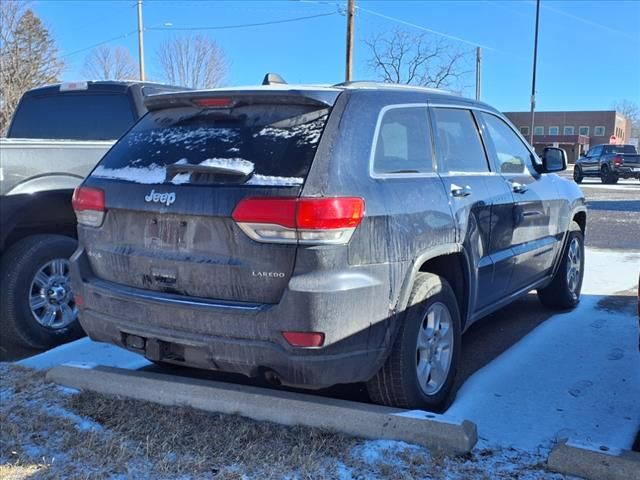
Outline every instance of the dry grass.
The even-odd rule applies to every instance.
[[[152,478],[156,479],[195,478],[240,480],[245,478],[266,479],[294,478],[313,479],[351,478],[358,479],[395,479],[562,478],[545,473],[534,461],[522,462],[509,455],[495,458],[494,452],[479,451],[461,458],[451,458],[416,446],[391,442],[367,442],[338,434],[304,427],[286,427],[230,415],[212,414],[183,407],[167,407],[139,401],[105,396],[89,392],[73,393],[44,382],[44,374],[8,364],[0,364],[1,393],[0,418],[0,479],[55,479]]]
[[[46,384],[41,373],[5,364],[1,367],[2,383],[8,393],[4,395],[0,415],[2,430],[2,443],[0,447],[1,478],[58,478],[62,476],[77,478],[100,478],[119,475],[124,477],[149,476],[155,478],[175,478],[181,476],[230,479],[241,478],[243,474],[260,478],[278,478],[294,473],[301,478],[317,478],[317,472],[331,470],[332,461],[347,455],[357,440],[349,437],[319,430],[300,427],[288,427],[227,415],[212,414],[183,407],[171,408],[149,403],[99,395],[89,392],[66,394],[54,385]],[[83,418],[75,418],[58,414],[62,408]]]

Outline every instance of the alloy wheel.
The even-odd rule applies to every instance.
[[[70,265],[67,259],[58,258],[50,261],[40,268],[33,279],[29,293],[29,304],[32,315],[39,325],[51,330],[59,330],[67,327],[78,318],[78,310],[75,303],[70,281]]]
[[[570,292],[573,297],[577,297],[577,291],[580,280],[581,266],[581,252],[579,239],[574,237],[570,242],[567,255],[567,285]]]
[[[418,332],[416,351],[416,371],[419,384],[423,392],[428,395],[434,395],[439,392],[445,383],[450,369],[453,355],[454,338],[451,313],[443,303],[437,302],[429,307]]]

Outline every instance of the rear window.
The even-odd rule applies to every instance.
[[[116,140],[129,129],[135,121],[135,117],[129,97],[124,93],[120,94],[94,93],[84,91],[26,97],[20,103],[9,132],[9,136],[15,138],[65,139],[86,140]]]
[[[637,149],[632,145],[609,145],[604,147],[604,152],[607,154],[613,154],[611,153],[619,154],[617,153],[626,154],[635,154]]]
[[[175,166],[185,166],[212,167],[240,171],[250,176],[245,183],[264,185],[299,185],[303,183],[310,168],[330,109],[296,105],[248,105],[222,111],[211,109],[202,110],[190,107],[170,109],[150,112],[110,150],[91,175],[95,177],[110,178],[150,184],[162,183],[202,183],[200,174],[197,182],[191,172],[174,174]]]

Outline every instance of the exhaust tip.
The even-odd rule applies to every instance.
[[[264,378],[270,385],[278,387],[282,386],[282,381],[277,373],[272,370],[265,370],[264,374]]]

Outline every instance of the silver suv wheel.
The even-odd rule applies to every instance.
[[[426,313],[424,320],[418,332],[416,354],[416,367],[417,377],[421,388],[426,395],[433,395],[438,393],[446,381],[451,365],[454,341],[451,315],[447,307],[442,302],[436,302],[430,306]]]
[[[78,310],[75,304],[70,281],[69,270],[70,265],[68,260],[59,258],[50,261],[40,268],[34,277],[31,284],[29,302],[32,315],[39,324],[47,329],[58,330],[67,327],[78,318]]]
[[[580,282],[581,266],[582,264],[580,242],[575,236],[571,241],[568,248],[566,265],[567,273],[566,277],[567,279],[567,286],[572,296],[577,298],[577,289]]]

